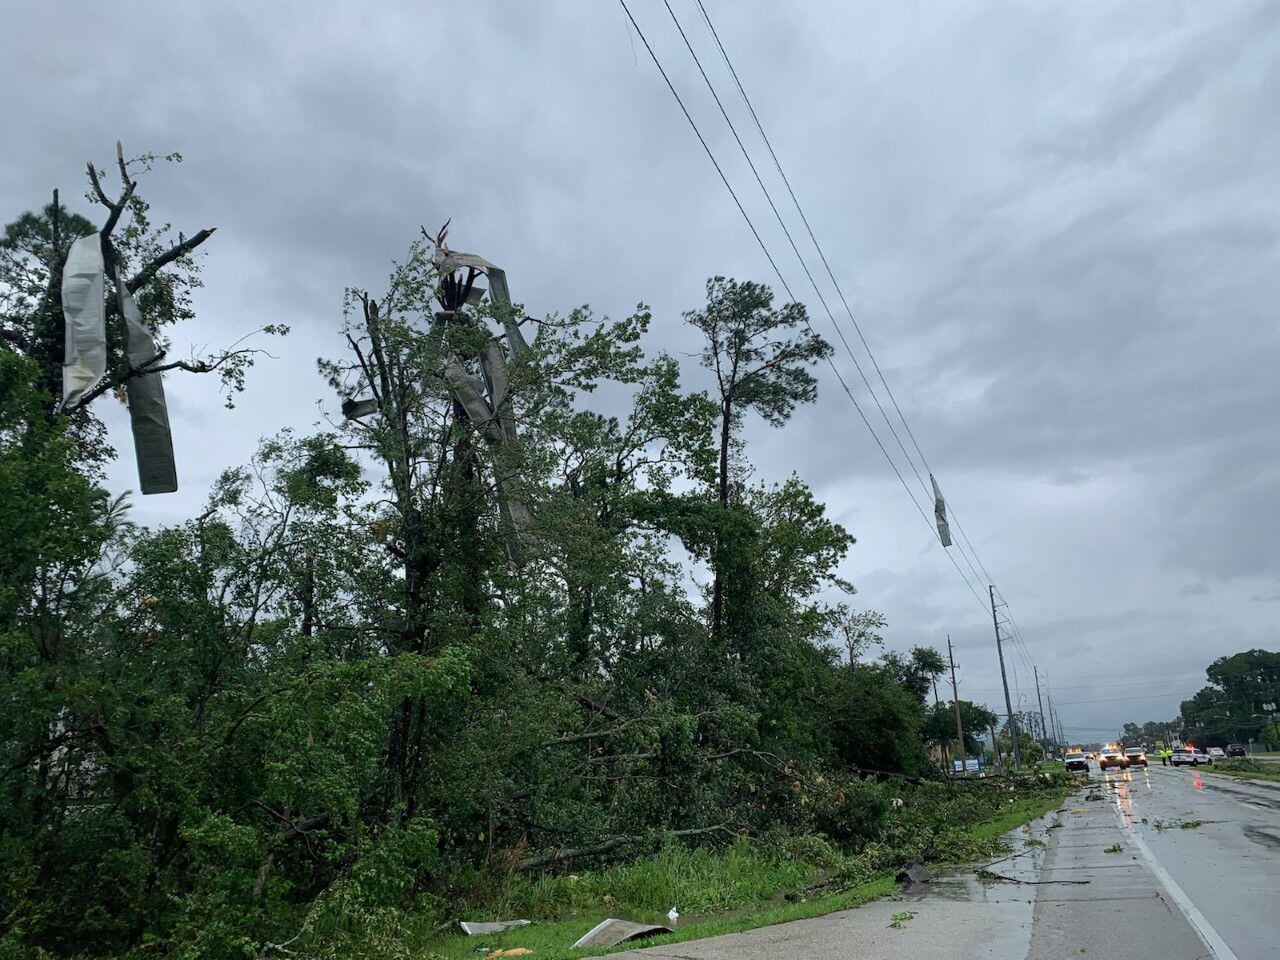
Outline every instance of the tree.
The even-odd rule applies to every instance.
[[[202,285],[195,253],[215,230],[208,227],[188,236],[164,224],[154,225],[149,205],[138,192],[139,177],[151,171],[158,158],[175,164],[183,159],[177,153],[161,158],[149,153],[128,160],[117,143],[118,195],[108,195],[104,171],[88,162],[89,200],[103,208],[104,220],[100,226],[63,206],[57,198],[37,211],[24,213],[7,225],[0,246],[0,349],[31,359],[38,365],[43,399],[38,412],[46,421],[59,413],[68,414],[83,464],[93,470],[112,455],[100,420],[88,408],[104,394],[119,394],[127,382],[140,374],[176,371],[219,374],[230,405],[233,394],[243,388],[245,375],[261,350],[244,346],[244,339],[226,348],[181,359],[169,356],[168,329],[193,316],[192,294]],[[73,241],[98,231],[107,275],[107,372],[96,385],[64,411],[60,410],[65,323],[61,298],[63,266]],[[136,299],[142,321],[157,341],[158,353],[152,360],[135,366],[128,358],[120,304],[126,291]],[[259,333],[284,334],[288,328],[278,324],[265,326]]]
[[[685,313],[685,319],[702,333],[706,342],[701,355],[702,364],[715,374],[719,418],[716,499],[725,513],[733,499],[733,454],[738,434],[747,412],[754,412],[773,427],[784,425],[798,404],[814,402],[818,385],[808,367],[832,354],[830,345],[811,330],[803,303],[790,303],[774,310],[772,291],[765,285],[716,277],[707,282],[705,307]],[[729,575],[725,533],[718,535],[713,555],[712,630],[717,636],[723,631],[726,579]]]
[[[977,704],[964,700],[959,700],[961,719],[964,732],[964,756],[976,756],[982,753],[987,731],[997,723],[998,716],[984,705]],[[942,745],[955,742],[955,705],[942,702],[930,707],[923,733],[927,743]]]
[[[176,526],[138,530],[83,466],[93,440],[50,409],[39,358],[0,350],[0,481],[16,495],[0,505],[0,703],[0,852],[0,953],[103,957],[147,953],[217,957],[328,954],[374,931],[400,950],[408,910],[440,914],[512,882],[512,875],[643,854],[670,842],[717,843],[744,836],[816,833],[832,841],[904,850],[890,802],[926,775],[924,697],[940,658],[928,648],[865,662],[888,628],[883,616],[825,600],[853,540],[798,475],[772,485],[753,481],[738,437],[728,500],[719,499],[725,400],[682,388],[677,360],[643,351],[649,310],[612,322],[583,309],[533,320],[512,304],[479,298],[466,265],[443,271],[426,237],[393,270],[382,296],[350,291],[344,351],[321,369],[352,414],[324,429],[264,439],[251,461],[224,471],[200,514]],[[689,557],[719,559],[726,574],[719,636],[691,579]],[[749,381],[732,392],[736,411],[788,409]],[[612,416],[589,408],[594,389],[625,398]],[[518,351],[508,324],[540,331]],[[920,786],[930,805],[944,786]]]
[[[832,609],[830,617],[830,630],[832,638],[845,648],[847,662],[852,669],[858,660],[870,647],[884,643],[881,631],[887,626],[887,620],[884,615],[872,610],[852,611],[844,604],[840,604]]]
[[[1181,720],[1186,737],[1199,745],[1218,746],[1260,737],[1269,720],[1263,707],[1264,703],[1280,703],[1280,654],[1256,649],[1217,659],[1205,670],[1210,683],[1181,704]]]
[[[947,663],[936,649],[927,647],[917,646],[912,648],[907,657],[895,652],[884,654],[883,661],[895,676],[897,682],[912,692],[923,704],[932,686],[937,700],[935,681],[936,677],[942,675],[947,668]]]

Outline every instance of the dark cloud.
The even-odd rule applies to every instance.
[[[1170,6],[1152,1],[1118,5],[821,3],[802,6],[707,2],[841,282],[954,509],[1015,611],[1027,648],[1010,651],[1016,691],[1027,697],[1031,658],[1063,686],[1064,719],[1081,730],[1172,713],[1215,655],[1277,642],[1267,605],[1280,578],[1277,447],[1280,157],[1280,7],[1267,2]],[[140,520],[167,521],[193,513],[219,469],[247,458],[260,434],[312,424],[325,397],[313,359],[337,350],[343,286],[376,287],[419,229],[454,217],[454,242],[506,265],[517,297],[538,314],[588,303],[617,316],[644,299],[656,309],[652,345],[687,355],[697,347],[678,315],[698,302],[709,274],[775,280],[620,11],[612,3],[173,4],[153,0],[120,7],[29,4],[7,12],[0,67],[7,92],[0,197],[10,215],[44,201],[53,185],[74,196],[86,158],[108,159],[117,136],[132,150],[183,151],[183,167],[158,170],[144,185],[159,214],[188,230],[215,223],[199,317],[177,345],[225,342],[272,320],[296,331],[256,372],[239,410],[224,412],[209,382],[170,381],[183,492],[137,502]],[[846,567],[864,602],[889,614],[895,646],[956,640],[966,684],[994,704],[998,682],[989,613],[957,576],[833,379],[823,372],[821,399],[784,430],[751,429],[752,454],[768,479],[798,470],[860,539]],[[658,3],[633,6],[820,332],[831,330]],[[674,3],[745,134],[751,130],[690,3]],[[877,429],[883,425],[847,355],[837,362]],[[1185,673],[1138,700],[1133,675]],[[127,455],[111,473],[119,489],[134,483]],[[127,453],[122,416],[110,423]],[[915,475],[902,471],[929,514]]]

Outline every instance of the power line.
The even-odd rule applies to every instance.
[[[649,41],[633,15],[625,0],[618,0],[621,6],[696,136],[782,286],[792,302],[798,302],[794,294],[702,133],[683,101]],[[890,455],[834,362],[827,355],[826,360],[849,399],[927,526],[933,531],[934,526],[918,502],[894,460]],[[986,603],[951,555],[944,549],[946,555],[978,602],[985,608]],[[810,332],[817,336],[806,316],[805,323]]]
[[[745,89],[729,55],[723,44],[711,18],[702,0],[696,0],[697,5],[719,52],[747,109],[758,132],[788,193],[797,212],[832,284],[836,291],[866,353],[871,362],[880,382],[907,434],[921,462],[928,473],[932,475],[933,471],[908,422],[872,350],[861,326],[858,322],[836,277],[828,259],[796,194],[789,179],[786,174],[750,98]],[[978,583],[986,582],[990,583],[994,581],[985,567],[967,534],[964,530],[953,508],[950,515],[961,538],[955,542]],[[931,490],[925,485],[924,481],[897,433],[893,428],[873,389],[864,374],[862,379],[867,383],[867,387],[895,437],[913,471],[925,492],[926,500],[931,496]],[[832,315],[832,322],[848,351],[848,343]],[[850,355],[861,375],[862,368],[850,350]],[[978,570],[974,568],[974,560],[982,570],[982,576],[978,575]],[[969,560],[969,556],[965,551],[965,544],[973,557],[973,561]],[[791,236],[784,226],[784,230],[790,242]],[[670,7],[668,0],[664,1],[670,13]],[[827,302],[819,295],[825,308]],[[756,168],[751,164],[753,174]],[[673,20],[675,20],[675,14],[671,13]],[[719,97],[715,98],[719,106]],[[739,138],[739,147],[743,146]],[[769,206],[773,207],[772,199]],[[774,206],[775,216],[777,211]],[[806,274],[808,269],[806,265]]]
[[[761,175],[680,21],[668,0],[663,0],[664,6],[681,38],[776,220],[838,337],[881,416],[925,494],[926,501],[932,495],[874,389],[820,288]],[[968,556],[961,547],[961,554],[972,572],[976,583],[981,583],[981,579]],[[934,535],[941,541],[941,533],[931,526]],[[868,347],[868,355],[874,361]]]
[[[1122,698],[1124,702],[1138,700],[1158,699],[1181,695],[1176,690],[1152,694],[1137,696],[1126,696]],[[1097,699],[1089,699],[1073,701],[1059,701],[1060,705],[1065,706],[1098,703],[1116,703],[1118,698],[1112,697],[1108,697]]]
[[[1136,687],[1143,689],[1150,689],[1151,685],[1148,680],[1119,678],[1109,683],[1110,678],[1104,678],[1096,683],[1061,685],[1058,690],[1103,690],[1110,689],[1114,686]],[[987,687],[977,686],[972,689],[991,691],[999,690],[996,686]],[[1172,679],[1171,677],[1151,679]]]

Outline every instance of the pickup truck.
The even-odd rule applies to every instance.
[[[1082,751],[1067,751],[1065,755],[1065,769],[1069,771],[1088,771],[1088,756]]]

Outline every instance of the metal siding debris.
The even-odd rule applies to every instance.
[[[104,266],[100,234],[95,232],[72,242],[64,268],[61,287],[65,329],[65,341],[61,408],[66,409],[77,403],[100,382],[106,370],[106,333],[105,329]]]
[[[642,924],[615,918],[607,918],[589,931],[573,945],[574,949],[588,946],[595,947],[609,947],[630,940],[653,935],[672,932],[669,927],[653,924]]]
[[[126,383],[126,393],[134,441],[141,493],[145,495],[177,491],[177,481],[172,439],[162,378],[159,372],[148,372],[131,377]],[[122,280],[117,275],[117,287],[127,335],[127,353],[130,366],[136,369],[157,360],[158,352],[151,334],[143,323],[135,300]]]
[[[935,499],[935,515],[939,538],[944,547],[950,547],[952,543],[946,512],[946,504],[939,487],[932,474],[929,475]]]
[[[463,921],[459,924],[468,936],[492,934],[518,927],[530,925],[531,921],[524,919],[487,922],[475,922]]]

